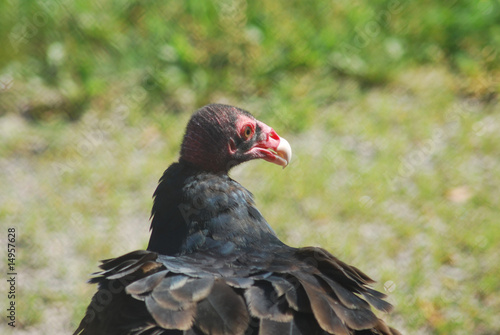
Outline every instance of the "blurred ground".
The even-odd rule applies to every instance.
[[[50,2],[41,0],[21,3],[7,2],[0,4],[0,40],[6,47],[0,53],[0,215],[2,246],[6,243],[7,227],[17,228],[16,259],[18,268],[17,325],[14,331],[2,320],[0,332],[22,334],[66,334],[75,329],[95,288],[85,283],[98,261],[147,246],[151,195],[164,169],[176,159],[185,124],[195,109],[209,102],[229,103],[246,109],[290,141],[295,158],[285,171],[264,162],[250,162],[233,170],[232,176],[254,193],[260,210],[285,242],[294,246],[319,245],[378,280],[375,288],[386,291],[397,309],[387,317],[389,323],[407,334],[499,334],[500,284],[498,211],[500,179],[499,39],[500,6],[495,1],[434,1],[316,2],[309,4],[279,1],[161,2]],[[0,290],[8,291],[3,279]]]

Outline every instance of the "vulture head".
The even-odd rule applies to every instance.
[[[274,163],[283,167],[287,166],[291,158],[291,148],[288,142],[282,138],[269,126],[257,120],[248,112],[232,106],[217,104],[212,104],[199,109],[192,117],[187,126],[180,153],[180,160],[202,170],[219,173],[226,173],[234,166],[253,159],[263,159],[269,162]]]

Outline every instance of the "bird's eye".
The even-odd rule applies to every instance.
[[[251,127],[250,126],[246,126],[243,130],[242,134],[244,139],[246,140],[250,138],[253,132]]]

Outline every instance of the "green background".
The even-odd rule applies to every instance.
[[[228,103],[248,110],[290,141],[295,156],[285,171],[263,161],[247,163],[233,170],[231,176],[253,192],[260,210],[284,241],[293,246],[320,245],[377,280],[376,289],[387,292],[396,310],[383,318],[406,334],[496,334],[500,332],[499,197],[500,118],[498,96],[500,89],[500,4],[496,1],[244,1],[27,1],[1,1],[0,5],[0,216],[2,244],[6,243],[7,227],[17,228],[17,334],[66,334],[74,330],[96,288],[85,283],[98,261],[147,246],[151,195],[164,169],[176,159],[186,122],[193,111],[210,102]],[[0,332],[12,331],[5,319],[0,325]],[[6,281],[2,280],[2,293],[7,291]]]

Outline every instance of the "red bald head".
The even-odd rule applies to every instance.
[[[249,160],[261,158],[267,161],[283,166],[287,165],[291,157],[291,150],[287,141],[279,137],[277,133],[270,127],[254,118],[250,113],[239,108],[226,105],[212,104],[204,107],[195,112],[188,124],[181,149],[181,160],[189,163],[202,170],[214,172],[228,172],[231,167]]]

